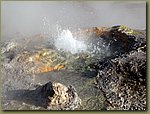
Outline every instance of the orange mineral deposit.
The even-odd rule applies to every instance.
[[[57,65],[53,67],[47,66],[43,66],[39,68],[38,69],[39,73],[43,73],[46,72],[59,70],[65,67],[63,66],[65,65]]]

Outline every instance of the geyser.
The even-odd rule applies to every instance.
[[[73,54],[77,53],[84,52],[87,50],[87,47],[85,43],[81,41],[76,40],[76,38],[74,38],[70,30],[69,29],[65,29],[63,30],[58,30],[58,36],[55,40],[55,45],[58,50],[62,50],[64,51],[71,52]]]

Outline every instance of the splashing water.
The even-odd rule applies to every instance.
[[[52,37],[48,37],[50,42],[48,42],[55,46],[57,50],[61,50],[67,52],[71,52],[73,54],[80,53],[84,52],[82,53],[87,53],[91,55],[92,56],[98,55],[98,59],[101,55],[109,55],[109,45],[106,45],[104,41],[102,41],[102,39],[97,40],[99,41],[93,42],[87,42],[85,43],[84,41],[80,41],[76,40],[77,38],[73,36],[73,35],[69,29],[62,29],[62,27],[57,24],[56,25],[57,35],[55,34],[56,35]],[[44,30],[43,34],[47,34],[50,33],[50,26],[48,22],[50,22],[46,19],[48,18],[43,18],[43,22],[44,22],[43,24]]]
[[[77,53],[84,52],[87,50],[87,47],[85,43],[77,40],[74,38],[70,30],[68,29],[64,30],[58,29],[58,37],[55,41],[55,45],[58,50],[62,50],[61,49],[64,51],[71,52],[73,54]]]

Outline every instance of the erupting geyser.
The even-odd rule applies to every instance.
[[[63,30],[60,32],[60,35],[58,30],[58,37],[55,41],[55,45],[58,50],[62,50],[61,49],[64,51],[71,52],[73,54],[77,53],[84,52],[87,50],[87,47],[85,43],[80,41],[77,41],[73,36],[70,30],[69,29]]]

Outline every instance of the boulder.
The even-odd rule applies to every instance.
[[[45,99],[45,107],[49,110],[73,110],[77,108],[81,105],[81,99],[79,98],[77,93],[75,89],[72,85],[70,85],[67,87],[64,85],[60,83],[54,82],[50,82],[46,83],[46,84],[42,86],[37,88],[36,91],[38,90],[40,95],[42,96],[42,99]]]

